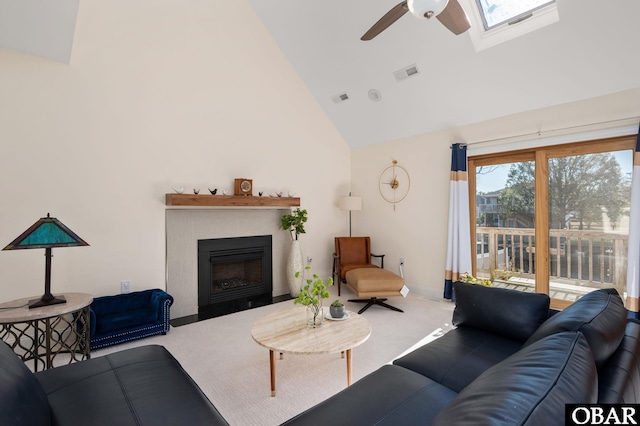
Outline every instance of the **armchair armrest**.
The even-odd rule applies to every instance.
[[[372,253],[371,254],[372,257],[380,258],[381,264],[381,268],[384,269],[384,254],[380,255],[379,255]]]

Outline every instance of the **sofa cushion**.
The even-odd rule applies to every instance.
[[[533,344],[488,370],[466,388],[437,416],[432,425],[453,425],[460,426],[485,424],[510,426],[521,425],[549,425],[561,423],[564,418],[565,404],[572,403],[595,403],[597,398],[597,373],[588,343],[580,332],[565,332],[550,336]]]
[[[527,346],[547,336],[564,331],[579,331],[583,333],[591,347],[596,364],[599,368],[608,359],[618,347],[624,335],[627,314],[622,301],[616,290],[612,288],[592,291],[562,311],[552,316],[534,332],[524,345]]]
[[[521,349],[523,342],[469,327],[462,326],[448,332],[443,336],[425,345],[394,361],[393,363],[421,374],[458,392],[465,388],[487,369],[502,361]]]
[[[37,425],[51,425],[50,410],[46,395],[41,385],[24,363],[5,342],[0,341],[0,425],[22,425],[26,426]]]
[[[98,426],[157,425],[161,424],[182,425],[227,425],[224,419],[174,357],[163,346],[149,345],[130,349],[36,373],[36,377],[41,384],[49,400],[53,423],[59,425]]]
[[[284,425],[318,425],[345,426],[360,425],[395,426],[426,425],[448,404],[456,397],[457,393],[423,376],[401,367],[386,365],[361,379],[342,391],[284,423]]]
[[[533,333],[548,317],[550,299],[546,294],[528,293],[507,289],[455,282],[454,287],[456,305],[453,315],[453,325],[473,327],[523,342],[527,340]]]

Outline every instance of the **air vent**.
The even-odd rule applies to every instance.
[[[340,103],[349,99],[350,99],[346,92],[339,94],[331,97],[331,98],[335,104]]]
[[[413,77],[419,74],[419,69],[418,69],[416,64],[413,64],[400,70],[396,71],[393,73],[395,78],[398,82],[402,81],[411,77]]]

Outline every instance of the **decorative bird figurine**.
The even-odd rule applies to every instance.
[[[212,188],[208,188],[208,189],[212,195],[215,195],[217,192],[217,188],[211,189]]]
[[[259,196],[262,196],[263,195],[263,191],[259,191]]]
[[[195,189],[195,187],[193,190],[194,194],[197,194],[195,195],[199,194],[200,190],[201,189]]]
[[[184,191],[184,186],[178,186],[180,187],[173,188],[176,193],[178,194],[182,194]]]

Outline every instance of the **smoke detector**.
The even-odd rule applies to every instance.
[[[380,101],[382,97],[380,91],[379,91],[376,89],[370,89],[368,92],[368,96],[370,100],[374,102],[378,102]]]

